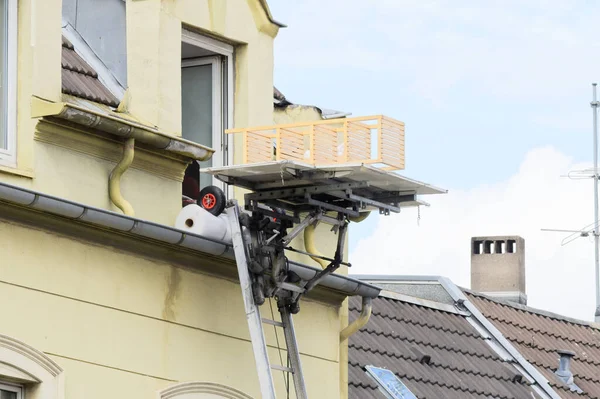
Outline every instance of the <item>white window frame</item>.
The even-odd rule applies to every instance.
[[[196,47],[202,48],[218,54],[226,59],[227,71],[227,78],[225,82],[222,75],[223,69],[219,57],[210,56],[182,61],[182,68],[186,67],[211,64],[213,80],[212,116],[213,120],[212,145],[216,152],[212,159],[212,163],[214,167],[233,164],[233,138],[223,131],[233,127],[234,93],[234,49],[232,45],[204,36],[186,29],[182,29],[182,41]],[[224,183],[213,177],[212,184],[224,189]],[[222,95],[224,91],[222,87],[223,82],[227,85],[226,95],[227,101],[223,101]],[[233,195],[233,187],[229,187],[226,194],[230,199]],[[215,89],[220,86],[220,90]]]
[[[23,394],[24,388],[20,385],[15,385],[7,383],[3,381],[0,381],[0,390],[17,393],[16,398],[17,399],[23,399]]]
[[[18,51],[17,46],[17,38],[18,34],[17,25],[17,0],[6,0],[8,9],[7,34],[6,71],[7,77],[6,82],[7,86],[6,121],[6,125],[1,127],[6,130],[7,145],[6,149],[0,147],[0,165],[14,167],[16,167],[17,127],[17,55]]]

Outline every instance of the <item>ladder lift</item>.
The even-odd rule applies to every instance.
[[[300,311],[300,299],[342,265],[352,266],[342,260],[349,221],[363,212],[377,210],[382,214],[399,213],[401,205],[414,206],[424,204],[416,199],[417,193],[431,194],[445,192],[373,167],[362,165],[320,168],[292,161],[276,161],[266,163],[202,169],[227,184],[251,190],[244,195],[244,211],[234,199],[226,203],[225,210],[230,225],[232,240],[259,380],[262,398],[271,399],[276,398],[272,369],[291,374],[297,399],[306,399],[307,395],[292,316]],[[337,237],[336,250],[332,257],[317,256],[291,247],[291,242],[308,226],[321,222],[329,223]],[[288,366],[271,365],[262,324],[269,324],[283,329],[288,356]],[[325,260],[329,264],[309,280],[304,280],[289,269],[286,251],[293,251]],[[260,307],[268,298],[275,298],[282,322],[261,318]],[[209,190],[218,191],[214,185]]]

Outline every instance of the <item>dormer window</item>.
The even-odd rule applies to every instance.
[[[208,175],[204,176],[199,173],[199,168],[228,165],[231,153],[228,149],[227,138],[223,131],[231,126],[232,110],[232,96],[233,46],[184,29],[182,43],[182,70],[181,74],[182,112],[182,132],[183,138],[215,149],[215,153],[211,160],[199,163],[193,161],[186,170],[183,187],[184,202],[197,199],[200,189],[213,184],[222,188],[222,183]]]

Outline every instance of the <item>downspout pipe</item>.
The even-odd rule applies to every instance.
[[[306,251],[317,256],[310,256],[315,262],[317,262],[324,270],[328,266],[328,262],[325,260],[318,257],[319,256],[324,257],[326,256],[320,253],[316,247],[314,240],[315,231],[316,227],[316,224],[311,224],[304,228],[304,243]]]
[[[366,325],[372,312],[372,298],[368,297],[362,297],[362,308],[359,317],[353,322],[342,330],[340,334],[339,353],[340,362],[339,366],[340,370],[340,391],[342,399],[348,399],[348,364],[349,360],[348,349],[348,338],[353,334]],[[341,326],[348,322],[348,314],[346,310],[341,317]]]
[[[358,318],[341,331],[340,336],[340,342],[342,343],[345,341],[368,323],[372,312],[372,298],[368,297],[362,297],[362,307],[361,312]]]
[[[358,223],[363,221],[369,216],[371,212],[369,211],[367,212],[359,213],[361,214],[357,217],[348,217],[348,219],[352,222]]]
[[[123,197],[120,188],[121,177],[128,169],[132,163],[134,158],[134,154],[135,138],[128,138],[123,146],[123,154],[121,159],[109,176],[109,197],[112,203],[122,210],[124,214],[131,217],[135,216],[134,210],[130,203]]]
[[[324,269],[328,266],[328,262],[325,260],[318,257],[318,256],[325,257],[316,247],[314,238],[316,226],[316,224],[312,224],[307,226],[304,230],[304,243],[306,252],[316,255],[316,256],[310,256],[314,261],[318,263]],[[347,218],[352,222],[358,223],[364,221],[370,214],[370,212],[363,212],[357,217],[351,217]]]

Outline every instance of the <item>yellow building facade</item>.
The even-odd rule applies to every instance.
[[[124,22],[124,34],[106,28],[106,42],[94,43],[94,23],[80,28],[72,21],[96,17],[93,6],[81,0],[74,9],[68,0],[3,0],[5,35],[3,133],[0,149],[0,239],[4,247],[0,265],[0,296],[6,305],[0,336],[0,390],[18,398],[132,398],[260,398],[260,392],[235,264],[230,258],[209,255],[172,228],[182,207],[182,186],[188,166],[193,159],[218,165],[240,161],[238,137],[220,135],[227,128],[273,123],[273,41],[281,25],[274,21],[264,0],[113,0],[102,5],[115,8]],[[361,283],[340,277],[305,298],[295,321],[309,397],[341,398],[345,353],[340,353],[340,332],[348,321],[344,301]],[[186,106],[187,68],[208,66],[213,90],[208,105],[212,135],[207,142],[194,142],[196,132],[187,125]],[[265,330],[272,361],[281,357],[282,333]],[[123,155],[129,151],[134,158],[120,179],[116,166],[128,164]],[[285,378],[275,374],[278,397],[285,397]],[[124,48],[123,58],[108,62],[98,55],[105,51],[111,57]],[[130,217],[123,216],[118,196],[131,207]],[[269,302],[261,310],[270,317]]]

